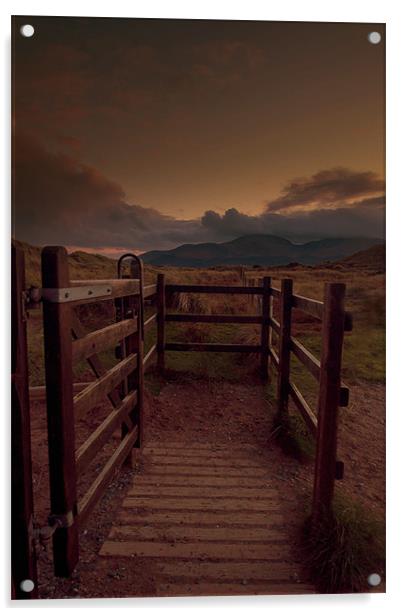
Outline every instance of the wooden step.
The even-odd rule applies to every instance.
[[[154,441],[145,443],[143,450],[145,452],[155,448],[170,449],[168,450],[175,449],[182,451],[200,450],[219,451],[226,451],[231,452],[236,451],[258,451],[265,447],[261,444],[245,443],[240,444],[227,442],[229,443],[212,444],[207,442],[188,441],[169,441],[168,447],[166,444],[166,440],[164,441]]]
[[[158,574],[172,578],[182,578],[178,581],[192,583],[195,581],[226,582],[238,582],[242,583],[245,580],[258,583],[263,582],[280,582],[285,583],[289,582],[298,583],[298,565],[294,566],[278,562],[262,561],[243,561],[239,562],[233,561],[195,561],[163,560],[158,565]]]
[[[223,467],[240,468],[244,467],[248,469],[255,468],[261,469],[263,466],[259,460],[255,460],[248,458],[240,459],[229,455],[226,457],[204,456],[189,456],[187,454],[182,456],[164,455],[157,455],[153,454],[148,456],[144,455],[144,462],[148,465],[153,464],[193,466],[198,465],[202,466],[203,468],[208,467],[218,468]]]
[[[224,543],[226,544],[208,542],[174,543],[139,541],[113,541],[108,539],[103,545],[100,551],[100,555],[118,557],[150,557],[154,558],[209,559],[242,560],[275,560],[283,562],[290,558],[289,550],[287,545],[273,543],[269,544],[260,544]]]
[[[225,497],[231,497],[239,500],[246,499],[251,499],[256,500],[261,499],[268,500],[266,499],[278,501],[278,491],[262,487],[258,488],[239,487],[207,486],[181,486],[151,485],[146,482],[140,485],[136,484],[127,493],[128,496],[172,496],[180,498],[195,497],[209,497],[218,499]]]
[[[262,595],[290,595],[313,594],[317,591],[311,585],[303,584],[271,584],[267,585],[266,583],[258,584],[251,582],[244,584],[222,583],[197,583],[192,584],[180,583],[162,583],[157,585],[157,596],[211,596]]]
[[[188,497],[184,498],[178,498],[143,496],[145,497],[128,497],[123,502],[123,507],[140,508],[145,508],[157,510],[161,510],[165,509],[172,510],[215,511],[249,512],[252,513],[256,511],[279,511],[279,503],[270,499],[260,499],[251,501],[250,499],[216,498],[192,498]]]
[[[191,526],[173,525],[162,527],[147,525],[123,525],[121,526],[114,526],[109,533],[109,539],[152,540],[169,542],[186,541],[219,541],[236,543],[237,542],[256,542],[263,543],[278,542],[286,543],[288,537],[278,529],[255,527],[242,528],[231,526],[208,527],[200,526]]]
[[[142,452],[144,456],[179,456],[184,455],[187,457],[193,457],[218,459],[223,458],[223,459],[230,458],[238,460],[259,459],[263,459],[263,454],[267,452],[262,449],[258,449],[240,450],[236,448],[222,449],[215,448],[205,449],[186,449],[182,451],[178,449],[167,447],[154,447],[150,448],[146,447]]]
[[[235,466],[222,468],[208,466],[188,465],[165,465],[152,463],[145,469],[146,475],[159,474],[157,475],[172,474],[179,476],[185,475],[186,476],[190,475],[195,477],[200,476],[210,476],[221,477],[232,476],[240,478],[253,477],[262,477],[268,480],[268,471],[264,468],[254,468],[250,469],[246,468],[236,468]]]
[[[164,485],[193,486],[227,487],[231,486],[240,488],[247,487],[251,488],[256,487],[269,488],[270,484],[269,480],[264,478],[246,477],[209,476],[202,476],[180,475],[147,473],[143,471],[134,476],[134,487],[142,485]]]
[[[239,512],[207,512],[203,511],[201,517],[199,511],[154,511],[145,509],[139,510],[130,508],[126,508],[121,510],[117,521],[127,524],[179,524],[211,526],[222,525],[248,525],[256,527],[263,527],[284,524],[284,519],[282,514],[276,511],[267,513],[263,512],[253,512],[249,513]]]

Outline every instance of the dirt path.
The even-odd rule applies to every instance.
[[[383,519],[385,515],[385,462],[386,458],[385,445],[385,385],[373,384],[364,384],[351,388],[351,398],[349,407],[340,410],[339,441],[339,455],[345,464],[345,477],[342,483],[342,489],[351,498],[356,499],[356,496],[372,511],[376,518]]]

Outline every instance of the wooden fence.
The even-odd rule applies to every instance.
[[[126,279],[69,281],[67,252],[61,247],[46,247],[42,253],[42,288],[46,382],[46,397],[48,421],[51,512],[50,522],[57,525],[53,535],[54,573],[59,576],[70,576],[78,560],[78,532],[101,497],[115,472],[125,461],[129,461],[133,447],[140,447],[143,432],[143,347],[141,301],[141,291],[150,295],[156,291],[154,284],[140,290],[139,280]],[[82,304],[114,300],[116,311],[116,322],[101,329],[87,333],[74,309]],[[121,425],[121,442],[82,498],[77,498],[77,478],[88,469],[94,458]],[[110,414],[78,449],[75,445],[75,423],[107,397],[112,407]],[[83,389],[74,394],[73,383],[73,366],[83,360],[87,361],[96,378]],[[109,369],[105,368],[98,354],[117,346],[119,362]]]
[[[231,352],[258,353],[260,357],[260,372],[264,381],[268,378],[271,365],[277,372],[277,409],[280,414],[288,413],[289,397],[293,401],[316,442],[315,470],[312,515],[315,524],[321,516],[331,511],[335,480],[343,477],[343,463],[337,460],[337,440],[338,406],[348,406],[349,390],[341,381],[341,365],[344,331],[352,330],[352,317],[344,308],[345,284],[329,283],[325,284],[324,301],[318,301],[293,293],[293,279],[282,279],[280,289],[272,286],[270,277],[264,277],[259,285],[257,279],[243,279],[243,286],[165,284],[164,274],[158,274],[158,321],[157,352],[159,369],[165,369],[165,351]],[[255,345],[243,344],[199,343],[166,341],[165,325],[168,322],[260,324],[260,343]],[[245,295],[249,297],[251,305],[259,309],[259,314],[249,315],[233,315],[166,313],[166,295],[175,293],[218,294]],[[322,322],[322,337],[321,359],[316,358],[299,340],[292,336],[292,312],[295,308]],[[317,414],[311,408],[303,395],[291,379],[291,354],[296,357],[319,383]],[[273,315],[273,300],[278,302],[279,311],[278,320]],[[272,340],[273,331],[278,337],[278,353],[274,348]]]
[[[239,286],[166,284],[164,274],[158,274],[156,284],[144,285],[140,279],[128,278],[70,281],[67,254],[63,247],[47,247],[42,252],[42,287],[40,297],[43,305],[46,387],[31,391],[37,397],[45,395],[47,409],[51,513],[46,531],[53,541],[54,569],[57,576],[70,576],[79,558],[78,530],[83,526],[117,470],[123,463],[130,461],[133,448],[141,447],[144,429],[143,414],[144,372],[155,360],[159,371],[165,370],[165,352],[176,351],[259,353],[261,378],[266,380],[275,368],[277,372],[277,403],[279,413],[286,414],[291,398],[316,440],[316,453],[313,504],[313,522],[331,510],[335,479],[342,476],[343,465],[336,459],[338,406],[348,406],[349,391],[341,382],[341,361],[344,332],[352,329],[351,315],[344,308],[345,285],[327,283],[323,303],[293,293],[292,279],[282,280],[280,289],[273,286],[269,277]],[[29,415],[29,400],[25,311],[28,299],[25,287],[23,253],[13,247],[13,376],[12,443],[13,449],[12,506],[12,557],[13,597],[36,597],[36,588],[29,594],[20,589],[22,579],[31,579],[36,584]],[[260,344],[185,343],[166,340],[166,326],[168,322],[260,324]],[[250,303],[259,309],[252,315],[185,314],[181,312],[167,312],[167,297],[182,293],[202,293],[240,295],[258,299]],[[322,321],[322,342],[321,359],[317,358],[291,335],[292,309],[301,310]],[[114,302],[116,321],[102,328],[88,333],[78,317],[76,307],[110,300]],[[96,455],[111,438],[117,429],[121,429],[121,441],[84,495],[77,498],[77,479],[86,471]],[[291,379],[290,360],[292,353],[319,382],[319,398],[316,414]],[[80,447],[76,446],[75,423],[106,399],[111,403],[111,412]],[[74,365],[86,360],[96,379],[84,384],[74,383]],[[106,368],[99,355],[110,348],[115,348],[117,363],[111,368]],[[152,326],[156,326],[156,340],[144,356],[144,336]],[[144,319],[144,302],[151,303],[153,312]],[[278,352],[273,348],[273,333],[278,337]],[[278,318],[274,317],[274,301],[278,307]]]

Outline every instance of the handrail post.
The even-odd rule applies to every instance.
[[[158,369],[162,374],[165,369],[165,324],[166,308],[165,285],[165,274],[158,274],[157,281],[157,365]]]
[[[143,343],[141,329],[142,309],[140,296],[135,296],[131,295],[124,298],[122,302],[122,319],[137,318],[137,330],[125,338],[122,342],[124,349],[124,358],[132,354],[137,354],[137,365],[134,371],[128,375],[124,382],[124,396],[128,395],[131,391],[137,390],[137,403],[131,411],[130,415],[133,425],[138,424],[138,435],[137,440],[134,446],[137,449],[141,447],[143,431],[143,380],[142,376],[143,372],[142,362],[143,358]],[[128,454],[124,464],[128,467],[132,467],[134,460],[133,453],[132,449]],[[123,421],[121,429],[121,436],[123,441],[129,430]]]
[[[71,308],[68,303],[58,303],[45,301],[43,307],[44,338],[48,435],[49,469],[51,508],[52,514],[65,520],[65,525],[56,529],[53,538],[54,570],[56,576],[69,577],[77,564],[79,552],[78,531],[76,519],[77,511],[73,393],[72,350],[72,329]],[[44,288],[69,288],[68,256],[64,247],[48,246],[42,250],[42,283]]]
[[[143,443],[144,427],[143,423],[144,415],[144,371],[143,366],[144,344],[144,302],[143,297],[144,275],[143,261],[138,257],[127,253],[126,257],[131,257],[130,270],[130,275],[132,279],[138,279],[140,287],[138,295],[130,295],[123,300],[123,307],[124,313],[123,318],[137,318],[137,331],[125,339],[125,355],[126,357],[133,353],[137,354],[137,366],[135,370],[127,379],[127,394],[137,389],[137,403],[130,414],[133,425],[138,424],[138,436],[134,446],[136,450],[140,449]],[[130,452],[125,462],[128,467],[134,462],[133,452]],[[122,439],[129,432],[123,423],[122,430]]]
[[[29,395],[29,384],[27,354],[27,341],[26,322],[24,316],[23,294],[25,290],[25,266],[23,250],[13,243],[12,248],[12,405],[11,428],[12,444],[11,451],[12,455],[11,472],[11,557],[12,579],[12,595],[14,599],[30,599],[37,598],[37,576],[36,557],[33,533],[33,500],[32,477],[31,441]],[[29,592],[24,592],[20,585],[23,580],[31,580],[34,584],[33,590]]]
[[[262,322],[261,327],[261,377],[265,382],[268,378],[269,356],[270,336],[271,328],[269,320],[270,316],[271,296],[270,294],[271,278],[266,276],[262,279],[263,291],[261,307]]]
[[[337,430],[341,375],[341,366],[345,318],[344,298],[345,294],[345,285],[341,283],[326,283],[325,288],[324,308],[322,330],[321,365],[318,407],[318,421],[313,501],[313,513],[312,518],[313,524],[317,523],[321,515],[331,514],[336,472]]]
[[[287,413],[288,409],[289,387],[290,365],[290,348],[291,326],[292,303],[293,283],[293,279],[283,279],[281,282],[281,288],[279,312],[280,331],[279,338],[279,352],[277,404],[279,414]]]

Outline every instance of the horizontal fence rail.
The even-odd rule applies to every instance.
[[[165,344],[165,350],[174,351],[188,351],[209,352],[213,352],[256,353],[261,351],[261,345],[232,344],[214,343],[189,343],[169,342]]]
[[[165,320],[168,322],[180,322],[203,323],[220,323],[257,324],[261,324],[263,321],[263,317],[258,315],[223,315],[213,314],[209,315],[203,314],[193,314],[171,313],[166,315]]]
[[[166,291],[172,293],[197,293],[220,294],[236,294],[249,295],[250,293],[257,294],[262,294],[264,290],[260,287],[252,287],[234,286],[214,285],[210,285],[170,284],[166,286]]]

